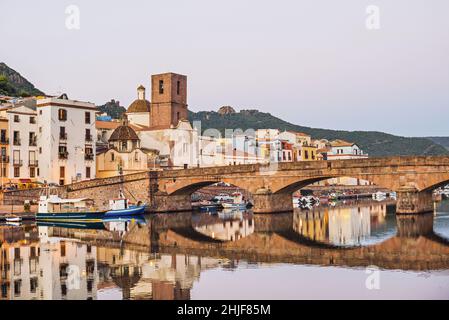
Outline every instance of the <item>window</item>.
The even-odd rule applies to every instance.
[[[177,116],[176,121],[179,122],[180,116],[180,112],[177,112]]]
[[[309,160],[309,157],[308,150],[305,150],[304,158],[307,160],[308,158]]]
[[[35,176],[35,167],[31,167],[29,168],[30,172],[30,178],[34,178]]]
[[[60,177],[61,178],[65,178],[65,168],[64,166],[60,166],[60,175],[59,173]]]
[[[14,115],[14,122],[20,122],[20,120],[19,115]]]
[[[59,185],[63,186],[64,184],[64,179],[60,179],[59,181]]]
[[[164,92],[164,82],[163,80],[159,80],[159,94],[163,94]]]
[[[177,81],[177,95],[181,94],[180,93],[180,81]]]
[[[13,134],[13,144],[16,145],[20,145],[20,132],[18,131],[14,131]]]
[[[0,137],[1,143],[5,143],[7,142],[6,139],[6,131],[7,130],[3,129],[1,131]]]
[[[89,179],[91,178],[91,168],[90,167],[86,167],[86,178]]]
[[[29,123],[31,124],[35,124],[36,122],[36,120],[34,116],[31,116],[29,119]]]
[[[92,137],[90,129],[85,129],[85,140],[88,141],[92,141]]]
[[[67,119],[67,111],[64,109],[59,109],[58,112],[58,119],[61,121],[66,121]]]
[[[18,178],[19,176],[20,178],[20,167],[14,167],[14,177]]]
[[[42,115],[42,110],[39,110],[39,115]]]
[[[37,146],[37,141],[35,132],[29,132],[29,146]]]
[[[115,155],[112,151],[111,156],[111,161],[115,161]]]
[[[135,152],[135,161],[139,161],[139,156],[138,152]]]
[[[2,176],[6,177],[5,176],[7,175],[6,168],[5,166],[3,169]]]
[[[63,140],[67,139],[67,136],[66,131],[64,126],[60,126],[59,135],[61,140]]]
[[[90,112],[85,112],[85,124],[90,124],[91,122],[91,116]]]
[[[39,152],[41,155],[42,151],[42,147],[39,147]]]
[[[39,127],[39,133],[42,133],[42,127]]]

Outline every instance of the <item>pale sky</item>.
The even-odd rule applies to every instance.
[[[127,1],[47,0],[0,0],[0,60],[15,69],[47,94],[66,92],[70,98],[102,104],[113,98],[120,101],[126,108],[135,98],[138,84],[146,85],[148,94],[150,75],[170,71],[188,75],[188,101],[190,110],[216,110],[223,105],[231,105],[237,109],[256,108],[296,124],[315,127],[350,130],[376,130],[408,136],[449,135],[449,1],[445,0],[269,0],[230,0],[222,1],[200,0]],[[74,4],[80,9],[80,30],[66,29],[66,8]],[[367,5],[377,5],[380,11],[380,30],[367,30]]]

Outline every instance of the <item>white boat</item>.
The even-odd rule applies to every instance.
[[[239,192],[236,192],[232,194],[232,201],[228,202],[221,202],[221,205],[226,209],[246,209],[248,204],[246,200],[245,202],[243,195]]]
[[[382,201],[386,199],[387,198],[387,194],[384,192],[379,191],[377,192],[372,194],[372,196],[373,200]]]
[[[5,216],[5,220],[8,222],[13,222],[15,223],[20,222],[22,221],[22,217],[12,214],[8,214]]]

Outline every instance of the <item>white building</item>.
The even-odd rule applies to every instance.
[[[9,150],[9,169],[8,176],[10,177],[10,181],[16,183],[21,180],[23,181],[34,180],[38,176],[37,131],[36,119],[37,115],[35,110],[36,109],[27,105],[18,105],[8,109],[5,111],[8,121]]]
[[[66,184],[88,179],[95,179],[95,145],[97,136],[96,133],[95,122],[96,106],[92,103],[70,100],[64,95],[59,98],[49,98],[37,100],[37,124],[38,128],[37,141],[39,164],[38,174],[41,181],[49,183]]]
[[[327,153],[327,159],[330,160],[358,159],[359,158],[368,158],[368,155],[363,152],[355,143],[349,142],[342,140],[335,140],[330,143],[330,149]]]

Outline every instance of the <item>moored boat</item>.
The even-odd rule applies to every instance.
[[[79,221],[90,222],[101,221],[105,212],[97,210],[94,206],[94,201],[88,198],[68,199],[62,199],[56,194],[51,194],[50,188],[49,190],[45,190],[46,194],[40,196],[38,207],[38,211],[36,215],[36,220],[47,221]]]
[[[16,222],[14,223],[20,222],[22,221],[22,217],[12,214],[8,214],[5,216],[5,220],[8,222]]]
[[[130,205],[128,199],[124,197],[122,191],[119,192],[119,198],[110,200],[109,205],[110,209],[105,212],[105,217],[112,217],[129,216],[140,215],[144,214],[146,205],[144,204],[134,205]]]

